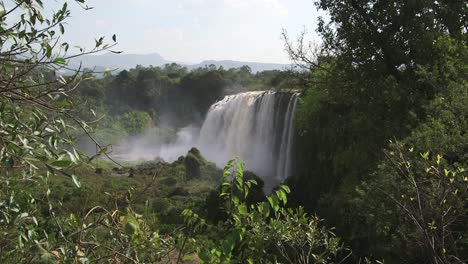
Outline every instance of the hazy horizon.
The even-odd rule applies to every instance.
[[[312,1],[306,0],[287,1],[283,0],[198,0],[163,1],[159,0],[114,0],[111,5],[108,1],[88,0],[87,5],[94,8],[90,10],[84,10],[74,3],[71,6],[71,18],[66,28],[65,38],[72,46],[78,45],[90,48],[94,42],[94,37],[106,36],[109,41],[113,34],[117,35],[118,45],[115,49],[127,54],[143,55],[157,53],[170,61],[175,61],[183,63],[196,63],[207,60],[229,60],[266,63],[289,63],[289,59],[284,49],[284,44],[281,38],[282,29],[287,30],[293,38],[305,28],[310,34],[310,39],[317,40],[315,32],[316,19],[319,15]]]

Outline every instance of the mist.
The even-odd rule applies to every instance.
[[[120,141],[114,148],[114,153],[111,155],[116,159],[128,161],[135,161],[161,159],[167,162],[172,162],[178,159],[178,157],[185,155],[189,149],[195,146],[197,142],[200,129],[200,127],[195,125],[190,125],[177,131],[174,138],[168,140],[167,137],[163,136],[154,129],[150,129],[141,135],[131,136]]]
[[[245,168],[261,177],[264,181],[266,186],[272,186],[284,180],[291,175],[292,160],[293,136],[292,122],[296,105],[298,94],[281,92],[246,92],[227,96],[210,107],[202,125],[194,124],[176,130],[169,128],[152,128],[137,136],[127,137],[116,144],[113,149],[112,157],[119,160],[132,161],[143,161],[161,159],[167,162],[172,162],[185,155],[190,148],[196,147],[207,160],[215,163],[218,167],[223,168],[227,161],[235,157],[246,162]]]

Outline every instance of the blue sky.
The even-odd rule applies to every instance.
[[[288,57],[284,50],[281,34],[283,28],[289,32],[291,36],[297,36],[305,27],[311,34],[310,39],[317,39],[314,32],[318,14],[312,0],[87,0],[88,5],[94,8],[85,12],[75,4],[71,5],[72,16],[67,27],[66,40],[73,44],[79,44],[91,47],[94,37],[105,35],[110,38],[113,33],[117,34],[119,44],[118,49],[128,53],[143,54],[157,52],[167,59],[184,62],[198,62],[209,59],[228,59],[248,61],[288,63]]]

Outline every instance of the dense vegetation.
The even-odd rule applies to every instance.
[[[97,78],[88,70],[77,70],[74,75],[61,76],[60,72],[69,72],[67,60],[75,56],[112,49],[114,44],[106,44],[104,38],[98,38],[92,50],[77,48],[78,55],[68,56],[69,43],[60,43],[57,37],[63,34],[66,20],[70,15],[67,4],[46,18],[41,1],[1,1],[0,23],[0,263],[94,263],[98,262],[121,263],[393,263],[464,263],[468,260],[466,222],[467,217],[468,113],[467,60],[468,5],[462,0],[440,1],[364,1],[319,0],[316,7],[327,12],[330,18],[317,24],[324,44],[312,51],[302,35],[295,44],[284,33],[286,46],[292,61],[304,70],[294,74],[274,71],[253,74],[248,67],[229,69],[207,67],[190,71],[176,64],[147,68],[141,67]],[[205,159],[197,149],[192,149],[172,164],[158,160],[142,163],[117,164],[106,158],[109,149],[99,144],[161,126],[170,119],[178,121],[167,125],[178,127],[200,121],[212,103],[224,95],[247,90],[290,89],[292,78],[302,93],[296,116],[296,175],[265,196],[261,179],[243,169],[243,162],[232,160],[222,171]],[[89,135],[98,153],[90,157],[75,149],[76,135]],[[84,0],[72,1],[86,8]],[[93,134],[93,125],[99,133]]]
[[[106,72],[101,79],[90,72],[84,73],[83,80],[74,94],[86,103],[83,108],[92,110],[102,118],[96,125],[93,135],[98,141],[107,144],[115,144],[129,136],[141,134],[145,131],[164,140],[169,140],[175,138],[177,129],[191,125],[201,125],[210,106],[215,102],[222,99],[225,95],[254,90],[275,90],[296,88],[291,84],[292,80],[285,71],[268,71],[253,73],[248,66],[226,70],[221,67],[217,68],[213,65],[195,69],[190,71],[179,65],[174,63],[159,67],[144,67],[138,66],[134,69],[121,71],[112,76],[112,71]]]
[[[468,142],[467,74],[467,4],[463,1],[347,1],[324,0],[316,2],[318,7],[328,12],[330,20],[327,24],[321,19],[318,29],[325,44],[316,51],[317,60],[311,59],[302,46],[288,42],[287,46],[294,61],[311,68],[309,84],[304,93],[296,121],[299,135],[298,168],[303,171],[290,180],[293,198],[296,204],[305,204],[309,210],[317,212],[339,231],[351,246],[357,256],[372,256],[393,263],[462,263],[466,261],[466,199],[466,174]],[[458,172],[453,182],[441,182],[430,176],[433,170]],[[444,208],[443,203],[451,203]],[[438,165],[431,166],[436,160]]]
[[[91,107],[98,107],[102,112],[106,112],[112,115],[119,115],[133,111],[142,111],[148,113],[156,124],[165,122],[172,126],[184,126],[202,119],[211,105],[225,95],[244,91],[255,90],[286,89],[288,85],[285,71],[269,71],[253,73],[247,65],[237,69],[229,69],[217,68],[213,65],[189,71],[184,67],[174,63],[159,67],[151,67],[147,68],[138,66],[134,69],[119,71],[115,76],[108,73],[102,78],[96,78],[90,73],[87,79],[80,84],[80,89],[76,91],[83,98],[89,101]]]

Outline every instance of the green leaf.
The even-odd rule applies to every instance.
[[[137,220],[133,216],[129,215],[128,214],[125,218],[126,223],[125,224],[124,228],[125,232],[129,235],[132,235],[138,233],[140,229],[140,226]]]
[[[238,205],[240,202],[239,198],[237,196],[233,196],[232,199],[232,201],[234,205]]]
[[[277,197],[275,196],[271,196],[267,197],[267,198],[273,210],[276,212],[278,211],[280,207],[279,205],[279,201]]]
[[[247,213],[247,207],[244,203],[239,205],[238,204],[237,208],[240,215],[247,215],[248,211]]]
[[[287,198],[286,194],[284,190],[280,189],[281,190],[278,190],[275,192],[277,196],[280,201],[283,201],[284,204],[288,203],[287,202]]]
[[[103,37],[99,37],[101,38],[95,40],[95,46],[96,48],[102,45],[103,43],[104,38]]]
[[[426,153],[420,153],[420,155],[423,159],[428,160],[429,158],[429,154],[431,153],[427,152],[424,152]]]
[[[49,59],[52,55],[52,48],[49,43],[46,43],[45,46],[46,51],[46,55]]]
[[[81,188],[81,184],[77,176],[75,175],[70,176],[72,177],[72,180],[75,185],[77,188]]]
[[[242,177],[244,173],[243,174],[244,170],[244,164],[241,162],[237,162],[236,167],[237,165],[237,169],[236,172],[238,176]]]
[[[55,58],[53,62],[59,64],[64,64],[62,65],[66,64],[66,60],[64,58],[58,57],[59,58]]]
[[[53,103],[55,107],[62,108],[66,107],[67,105],[68,107],[68,103],[67,100],[63,99],[65,100],[57,101]]]
[[[261,207],[259,208],[261,208],[261,212],[264,218],[265,216],[265,218],[268,217],[270,214],[270,206],[267,204],[269,203],[263,202]]]
[[[62,42],[62,47],[64,47],[65,52],[67,52],[69,48],[69,44],[65,42],[63,44]]]
[[[291,192],[290,188],[286,185],[281,185],[281,187],[279,187],[285,191],[285,192],[289,194]]]
[[[211,254],[217,256],[219,258],[221,256],[222,252],[219,250],[215,248],[213,248],[210,252]]]

